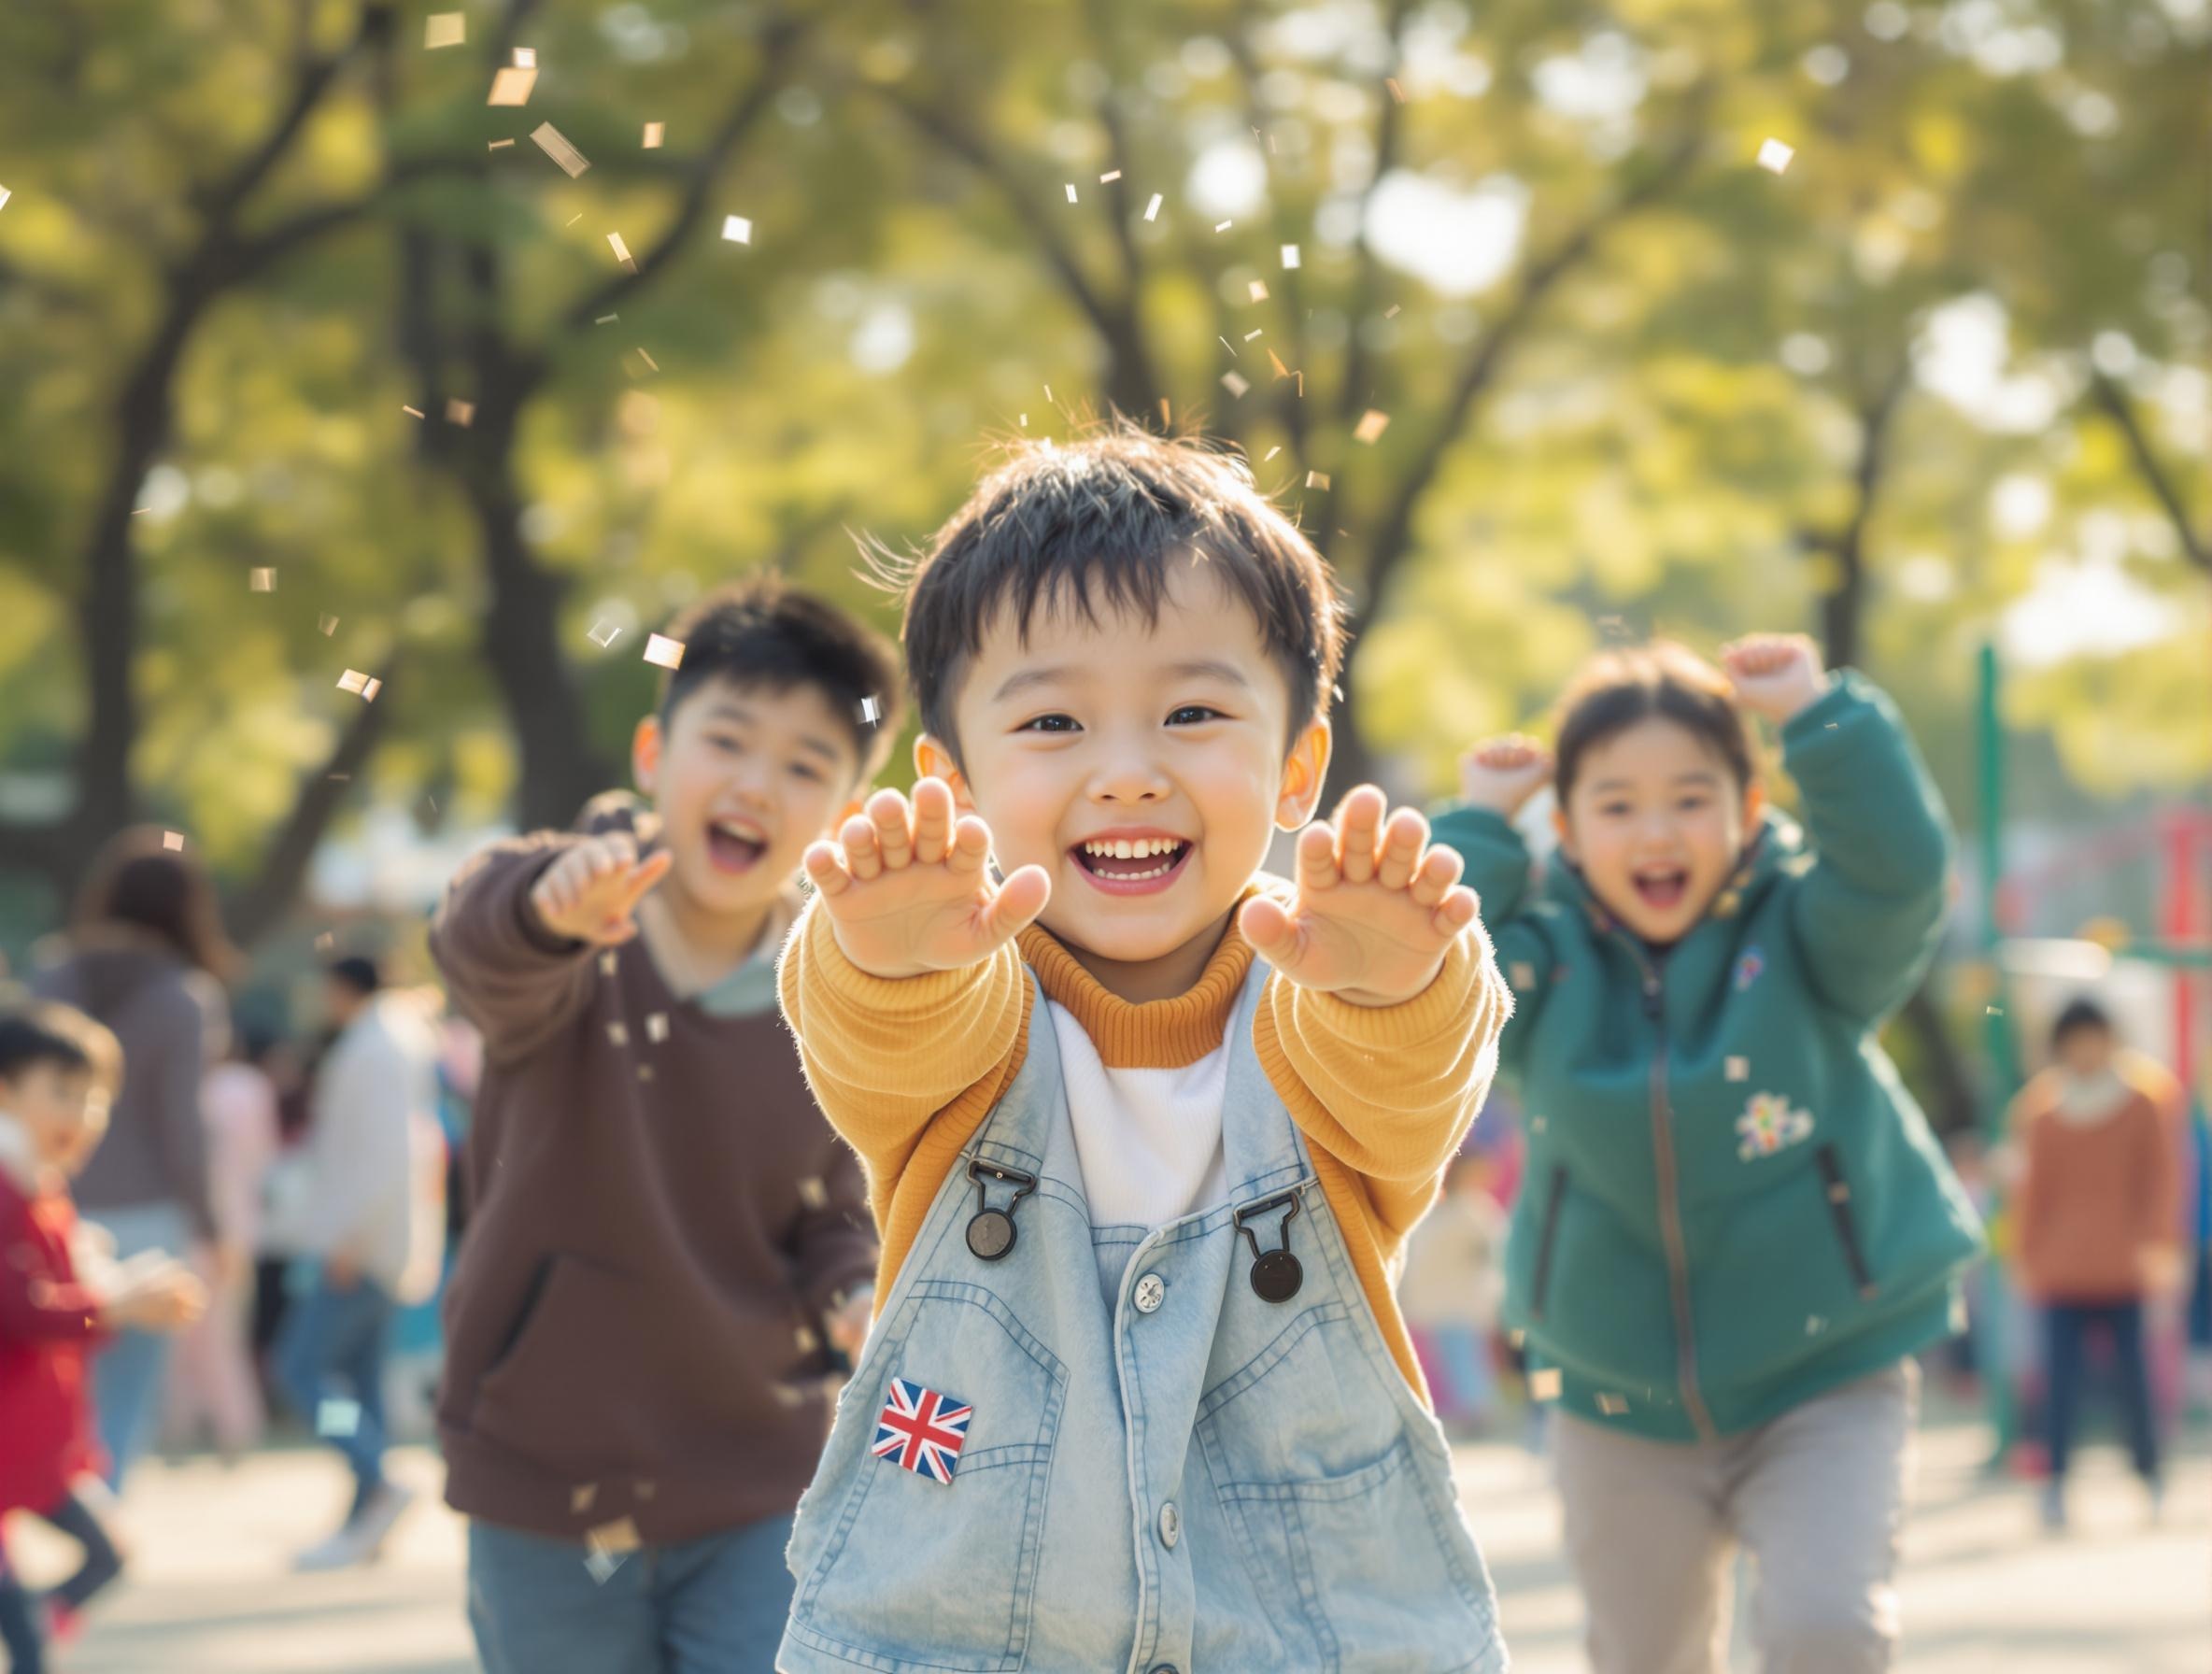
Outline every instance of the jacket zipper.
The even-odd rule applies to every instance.
[[[1651,1077],[1651,1111],[1657,1185],[1657,1205],[1667,1264],[1678,1344],[1678,1379],[1686,1410],[1700,1439],[1710,1441],[1717,1434],[1699,1388],[1692,1322],[1686,1253],[1679,1199],[1679,1183],[1666,1071],[1668,1046],[1661,978],[1641,950],[1630,943],[1630,949],[1642,973],[1645,1014],[1658,1027],[1659,1040],[1652,1059]]]
[[[1564,1165],[1555,1165],[1550,1179],[1533,1282],[1531,1315],[1540,1322],[1545,1316],[1549,1282],[1554,1246],[1567,1179]]]
[[[1872,1299],[1877,1291],[1859,1239],[1852,1210],[1850,1188],[1844,1175],[1837,1148],[1833,1143],[1819,1146],[1815,1158],[1836,1233],[1853,1283],[1862,1299]]]

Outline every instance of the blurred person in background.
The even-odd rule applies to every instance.
[[[309,1122],[312,1074],[328,1044],[328,1039],[313,1042],[289,1035],[279,1035],[262,1057],[261,1066],[269,1078],[276,1097],[277,1148],[272,1172],[300,1153]],[[252,1363],[263,1392],[264,1405],[278,1397],[269,1371],[269,1359],[291,1300],[286,1291],[292,1258],[270,1241],[264,1213],[253,1253],[253,1291],[249,1334]]]
[[[1489,1185],[1491,1160],[1479,1151],[1464,1150],[1450,1165],[1439,1200],[1410,1238],[1397,1296],[1440,1421],[1454,1435],[1480,1431],[1491,1418],[1496,1394],[1491,1345],[1503,1294],[1502,1254],[1507,1219]]]
[[[2055,1530],[2065,1525],[2065,1482],[2092,1333],[2107,1338],[2133,1461],[2157,1511],[2162,1484],[2144,1327],[2145,1301],[2168,1292],[2178,1275],[2176,1215],[2178,1159],[2169,1121],[2151,1096],[2120,1070],[2117,1034],[2108,1013],[2084,997],[2063,1007],[2052,1029],[2052,1065],[2025,1087],[2015,1101],[2011,1122],[2025,1153],[2024,1174],[2017,1204],[2017,1258],[2024,1293],[2045,1311],[2049,1475],[2043,1505],[2044,1522]]]
[[[435,1122],[434,1044],[411,996],[382,993],[378,968],[366,958],[347,956],[325,969],[325,1006],[338,1032],[313,1083],[313,1114],[305,1143],[272,1185],[270,1240],[312,1265],[313,1280],[292,1304],[275,1346],[272,1369],[290,1404],[344,1455],[355,1479],[351,1503],[339,1530],[299,1555],[300,1569],[336,1568],[374,1557],[412,1496],[383,1472],[387,1428],[384,1384],[392,1317],[418,1256],[414,1227],[417,1135],[421,1122]]]
[[[168,1394],[164,1436],[172,1445],[190,1446],[206,1435],[226,1459],[234,1459],[260,1441],[266,1415],[250,1338],[255,1277],[245,1260],[239,1260],[212,1285],[207,1313],[180,1340]],[[267,1030],[241,1025],[233,1031],[238,1050],[210,1071],[203,1090],[202,1110],[207,1128],[211,1190],[220,1239],[228,1249],[249,1253],[259,1248],[262,1195],[278,1150],[277,1093],[264,1064],[276,1043]]]
[[[224,1050],[229,1025],[222,986],[238,960],[222,929],[213,883],[194,853],[169,847],[160,829],[141,826],[119,833],[95,857],[70,930],[46,955],[31,985],[37,994],[80,1009],[116,1034],[125,1064],[106,1136],[78,1179],[75,1195],[82,1215],[112,1234],[119,1262],[150,1252],[186,1255],[212,1288],[247,1260],[243,1251],[220,1243],[201,1102],[207,1068]],[[100,1437],[116,1487],[153,1438],[174,1344],[164,1333],[125,1327],[94,1364],[93,1391]]]

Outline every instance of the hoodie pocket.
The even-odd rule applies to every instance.
[[[1871,1299],[1878,1291],[1865,1256],[1853,1208],[1851,1189],[1836,1145],[1826,1142],[1816,1150],[1815,1161],[1835,1236],[1854,1288],[1862,1300]]]
[[[1563,1165],[1555,1165],[1550,1176],[1532,1278],[1530,1311],[1533,1319],[1541,1322],[1545,1317],[1555,1243],[1567,1185],[1567,1172]]]
[[[623,1276],[572,1256],[554,1256],[523,1302],[507,1346],[479,1383],[470,1416],[471,1429],[508,1450],[552,1464],[586,1481],[594,1468],[620,1468],[655,1455],[656,1442],[644,1404],[600,1397],[616,1379],[651,1387],[659,1369],[652,1330],[643,1319],[639,1289]]]

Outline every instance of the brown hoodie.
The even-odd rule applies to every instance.
[[[680,1541],[793,1510],[830,1427],[831,1397],[820,1321],[848,1289],[872,1280],[876,1254],[858,1161],[815,1110],[771,992],[757,1014],[717,1015],[669,990],[641,939],[604,953],[552,936],[528,902],[537,876],[582,835],[547,831],[489,845],[456,875],[432,929],[431,946],[457,1004],[486,1035],[486,1068],[467,1151],[472,1215],[445,1307],[448,1355],[438,1411],[452,1506],[471,1515],[550,1536]],[[580,831],[632,829],[649,853],[654,828],[625,798],[603,798],[587,810]]]

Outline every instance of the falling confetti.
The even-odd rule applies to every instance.
[[[1407,102],[1407,97],[1399,82],[1394,78],[1385,78],[1385,84],[1395,102],[1402,105]]]
[[[528,103],[537,77],[535,68],[503,67],[497,71],[487,99],[489,106],[522,106]]]
[[[666,1014],[656,1013],[648,1014],[645,1020],[646,1036],[649,1042],[655,1043],[666,1043],[670,1034],[670,1025]]]
[[[618,321],[619,318],[618,313],[612,313],[606,316],[597,318],[594,321],[595,325],[603,325]]]
[[[618,1048],[625,1047],[629,1044],[629,1035],[626,1024],[618,1019],[607,1024],[607,1033],[610,1043]]]
[[[1615,1393],[1599,1393],[1596,1398],[1600,1412],[1607,1416],[1618,1416],[1625,1414],[1628,1410],[1628,1404],[1624,1397]]]
[[[1390,422],[1389,415],[1378,409],[1368,409],[1364,414],[1354,431],[1354,439],[1359,443],[1371,445],[1379,440]]]
[[[874,695],[864,696],[860,702],[859,709],[860,719],[866,724],[874,725],[881,719],[881,710],[878,698]]]
[[[459,427],[466,428],[472,425],[475,404],[456,398],[449,398],[446,404],[445,416],[447,421]]]
[[[374,702],[381,688],[381,680],[373,677],[366,680],[361,693],[364,702]]]
[[[1233,398],[1241,398],[1251,389],[1250,382],[1233,370],[1223,375],[1220,381]]]
[[[1749,1069],[1748,1058],[1741,1057],[1730,1057],[1725,1059],[1724,1071],[1726,1080],[1732,1083],[1738,1083],[1747,1081],[1749,1077]]]
[[[1228,219],[1215,224],[1214,231],[1218,234],[1230,230],[1234,222]]]
[[[1254,279],[1249,286],[1249,300],[1255,304],[1268,300],[1269,293],[1264,281]]]
[[[1154,221],[1163,202],[1163,194],[1154,193],[1151,198],[1143,218],[1148,222]]]
[[[276,570],[272,567],[257,567],[249,570],[249,590],[258,593],[275,592],[276,586]]]
[[[1788,168],[1794,155],[1794,149],[1782,141],[1770,137],[1763,142],[1757,156],[1758,165],[1779,176]]]
[[[430,50],[463,44],[465,40],[465,14],[459,12],[429,14],[425,21],[425,47]]]
[[[605,235],[618,262],[630,271],[636,272],[636,264],[619,232],[612,232]]]
[[[657,1490],[657,1482],[653,1479],[638,1479],[633,1485],[633,1496],[640,1501],[651,1501],[655,1497]]]
[[[1402,305],[1394,305],[1386,310],[1383,317],[1385,319],[1394,319],[1402,309]]]
[[[1285,270],[1297,270],[1300,265],[1300,252],[1298,245],[1289,244],[1281,247],[1282,264]]]
[[[1816,1336],[1825,1329],[1826,1322],[1822,1317],[1816,1314],[1808,1316],[1806,1325],[1806,1335]]]
[[[425,418],[425,414],[419,409],[408,404],[404,404],[402,411],[419,420]]]
[[[351,1399],[332,1397],[321,1400],[318,1407],[316,1426],[318,1434],[325,1438],[350,1438],[358,1433],[362,1411],[359,1402]]]
[[[1316,489],[1326,490],[1330,488],[1330,477],[1326,474],[1316,471],[1308,471],[1305,486],[1311,489]]]
[[[176,831],[164,831],[163,840],[163,849],[173,852],[181,852],[185,846],[185,839],[183,834]]]
[[[653,121],[645,123],[643,133],[643,149],[660,149],[663,145],[665,123],[659,121]]]
[[[657,633],[651,633],[643,656],[645,660],[671,670],[680,667],[684,652],[683,643]]]
[[[551,123],[547,122],[532,131],[531,137],[552,160],[573,177],[578,177],[591,166],[588,162]]]
[[[1509,968],[1509,978],[1510,985],[1516,988],[1525,989],[1535,986],[1535,978],[1532,965],[1524,961],[1515,961]]]
[[[749,219],[735,215],[730,215],[725,218],[721,236],[726,241],[747,244],[751,241],[753,224]]]
[[[597,1483],[586,1483],[572,1489],[571,1499],[571,1514],[581,1514],[587,1511],[596,1498]]]
[[[337,683],[339,689],[356,693],[363,692],[369,677],[359,672],[347,668],[341,675]]]
[[[608,648],[622,631],[620,625],[601,617],[588,631],[588,637],[603,650]]]
[[[624,1559],[619,1556],[598,1551],[589,1551],[584,1562],[585,1567],[597,1584],[603,1585],[619,1568]]]
[[[819,1347],[819,1339],[810,1327],[802,1324],[796,1328],[794,1334],[795,1343],[799,1352],[803,1355],[814,1353]]]
[[[329,615],[319,615],[318,625],[319,632],[326,638],[333,635],[339,624],[339,617]]]
[[[606,949],[601,954],[599,963],[600,973],[603,977],[613,977],[617,972],[619,958],[615,949]]]
[[[1282,449],[1280,444],[1270,447],[1268,453],[1263,457],[1262,463],[1269,462]]]
[[[1116,169],[1099,175],[1099,180],[1101,184],[1113,182],[1121,179],[1123,171]]]
[[[1528,1391],[1531,1399],[1540,1403],[1557,1400],[1561,1393],[1562,1374],[1557,1369],[1541,1369],[1531,1372],[1528,1382]]]
[[[801,1178],[798,1184],[798,1191],[803,1206],[810,1210],[820,1210],[828,1206],[828,1194],[825,1185],[819,1177],[809,1176]]]
[[[515,143],[512,138],[507,138],[488,142],[488,150],[492,149],[511,148]]]
[[[10,190],[0,186],[0,206],[4,206],[12,195]]]
[[[514,67],[534,69],[537,63],[534,49],[526,47],[515,47],[512,60]]]
[[[649,353],[641,345],[635,351],[650,372],[658,373],[659,369],[658,363]]]
[[[1248,343],[1261,336],[1264,332],[1264,328],[1256,328],[1243,334],[1242,340]]]

